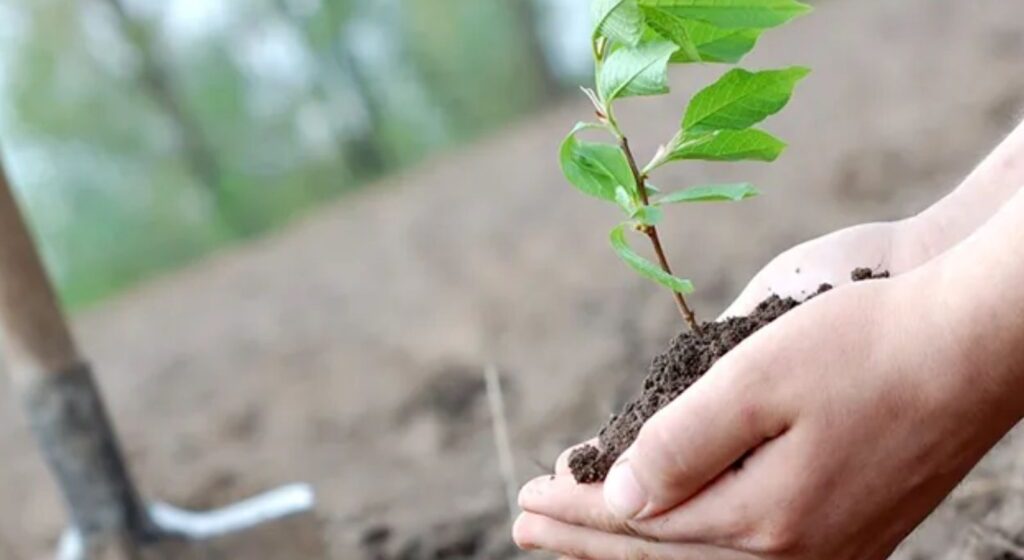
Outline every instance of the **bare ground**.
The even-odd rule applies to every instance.
[[[223,558],[389,558],[404,546],[408,558],[455,557],[460,545],[473,557],[503,557],[510,551],[503,523],[504,500],[480,373],[492,361],[503,371],[519,477],[538,475],[564,446],[588,436],[678,327],[670,300],[623,268],[606,247],[606,232],[617,216],[565,187],[554,162],[555,148],[570,124],[588,114],[584,102],[572,102],[462,152],[426,165],[323,210],[278,235],[221,254],[76,318],[75,329],[99,373],[136,472],[147,495],[198,508],[220,505],[283,482],[306,479],[316,486],[320,501],[314,521],[258,534],[245,553],[233,548]],[[659,177],[659,184],[681,186],[715,178],[754,178],[768,195],[742,205],[678,212],[665,232],[671,256],[698,283],[698,308],[707,316],[722,308],[761,263],[795,242],[856,222],[905,216],[947,191],[1012,127],[1024,107],[1024,4],[1004,0],[834,0],[785,31],[769,35],[750,65],[802,63],[815,69],[788,112],[769,126],[792,143],[789,154],[773,166],[691,166]],[[8,387],[0,382],[0,398],[12,404],[0,411],[0,558],[45,558],[63,523],[59,500],[28,437]],[[1019,512],[1024,470],[1021,446],[1007,440],[896,556],[901,559],[964,558],[952,548],[982,516]],[[675,96],[628,106],[620,117],[644,152],[671,133],[684,97],[719,68],[705,68],[677,83]],[[378,536],[376,553],[360,543],[369,533]]]

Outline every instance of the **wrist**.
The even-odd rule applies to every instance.
[[[959,247],[940,258],[934,259],[905,278],[904,294],[914,302],[906,314],[906,320],[918,324],[923,332],[923,347],[935,357],[935,382],[949,390],[957,399],[1014,424],[1024,416],[1024,363],[1020,359],[1020,349],[1024,343],[1024,301],[1013,302],[1013,293],[1000,290],[998,282],[989,283],[988,270],[981,267],[968,248]]]

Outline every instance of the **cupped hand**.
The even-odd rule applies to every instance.
[[[822,283],[839,286],[850,282],[850,274],[854,269],[867,267],[877,272],[885,271],[898,275],[913,269],[927,260],[932,255],[924,227],[916,217],[899,221],[862,224],[837,231],[795,246],[777,256],[759,271],[722,316],[746,315],[759,303],[771,294],[802,300],[815,292]]]
[[[525,511],[513,528],[518,545],[587,560],[670,559],[881,560],[929,513],[1020,415],[1014,397],[975,363],[950,330],[951,321],[928,274],[915,272],[890,280],[872,281],[836,289],[792,311],[748,339],[720,360],[706,376],[648,421],[603,485],[577,485],[565,470],[530,482],[521,492],[520,504]]]
[[[928,259],[928,246],[923,234],[924,229],[914,217],[902,221],[869,223],[850,227],[798,244],[775,257],[757,273],[727,309],[722,313],[721,317],[746,315],[768,296],[774,294],[801,300],[816,292],[823,283],[838,286],[851,282],[851,272],[858,268],[871,267],[878,272],[885,271],[895,276],[911,270]],[[556,471],[568,468],[568,457],[575,448],[585,444],[599,445],[595,439],[571,447],[563,452],[556,463]]]

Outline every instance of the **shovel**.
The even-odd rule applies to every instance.
[[[90,365],[80,355],[19,209],[0,161],[0,345],[15,392],[25,409],[31,430],[66,503],[71,524],[60,540],[58,560],[176,560],[202,557],[203,542],[250,529],[313,509],[314,493],[308,484],[292,484],[212,512],[190,512],[161,502],[147,503],[141,498],[130,474]]]

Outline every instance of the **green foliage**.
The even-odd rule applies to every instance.
[[[594,39],[602,36],[622,44],[634,46],[639,42],[643,34],[643,16],[636,0],[593,0],[592,5],[592,11],[595,23]]]
[[[641,275],[662,285],[673,291],[685,294],[693,293],[694,288],[692,282],[677,277],[667,273],[654,263],[641,256],[630,247],[626,239],[625,231],[629,224],[621,224],[611,231],[610,236],[611,245],[618,256],[628,265]]]
[[[630,220],[612,230],[610,241],[617,255],[638,273],[679,293],[690,293],[693,285],[631,250],[626,240],[626,229],[643,231],[656,241],[655,227],[663,218],[663,206],[676,203],[738,201],[760,194],[749,182],[697,186],[649,199],[656,190],[647,180],[648,174],[669,162],[688,160],[774,162],[783,152],[787,144],[766,131],[751,128],[786,107],[797,84],[808,75],[809,69],[798,67],[753,72],[735,67],[692,97],[681,120],[680,129],[642,169],[638,167],[614,112],[614,102],[624,97],[657,95],[669,92],[667,71],[671,63],[709,62],[735,64],[754,48],[763,30],[779,26],[810,10],[809,6],[792,0],[592,0],[595,23],[593,40],[596,92],[584,89],[594,106],[600,123],[577,125],[561,145],[560,164],[569,182],[586,194],[617,204]],[[617,139],[619,145],[583,142],[575,137],[584,129],[603,129]],[[665,263],[665,256],[659,252],[659,261]]]
[[[737,63],[754,48],[763,30],[754,28],[723,29],[699,21],[682,19],[669,15],[678,21],[678,26],[682,28],[693,43],[697,52],[697,56],[693,56],[687,51],[682,49],[674,54],[670,60],[674,63],[705,62],[728,63]]]
[[[685,160],[730,161],[751,160],[769,162],[773,161],[779,157],[786,147],[785,143],[767,132],[755,129],[745,130],[720,130],[703,134],[685,134],[680,136],[678,142],[671,147],[666,161]]]
[[[618,146],[578,140],[577,135],[580,131],[598,126],[579,122],[564,140],[560,152],[561,166],[566,177],[573,185],[586,194],[609,201],[617,201],[617,188],[625,188],[632,192],[636,190],[635,181],[624,153]]]
[[[809,11],[810,7],[794,0],[639,0],[640,6],[657,8],[682,18],[698,20],[723,28],[731,29],[738,28],[769,28],[781,25]]]
[[[678,46],[678,52],[671,57],[673,61],[702,61],[702,56],[693,34],[693,29],[688,25],[688,21],[677,17],[671,13],[655,8],[645,8],[643,12],[648,25],[652,32],[670,41]]]
[[[635,47],[623,46],[611,52],[598,72],[597,82],[599,98],[606,104],[622,97],[664,94],[668,92],[667,77],[667,69],[670,57],[679,47],[664,39],[656,38],[643,41]]]
[[[397,4],[364,0],[225,2],[216,26],[167,25],[173,11],[162,5],[147,10],[127,1],[123,19],[105,1],[20,0],[4,4],[5,24],[18,32],[5,37],[0,94],[8,103],[0,132],[5,157],[62,299],[71,306],[84,306],[249,236],[270,232],[329,200],[370,184],[378,177],[413,164],[428,155],[474,139],[548,103],[553,87],[538,23],[544,14],[532,15],[530,1],[449,0],[439,12],[436,0],[403,0]],[[367,37],[388,47],[367,50]]]
[[[732,183],[730,184],[721,184],[697,186],[674,192],[668,195],[654,200],[653,204],[657,206],[678,203],[703,202],[740,201],[761,194],[751,183]]]
[[[634,223],[643,226],[655,226],[660,222],[663,216],[663,211],[658,205],[644,205],[634,210],[630,217]]]
[[[730,70],[716,82],[698,93],[691,101],[682,122],[682,129],[694,132],[714,130],[741,130],[753,126],[782,109],[788,102],[796,83],[808,75],[809,70],[801,67],[793,67],[788,69],[751,72],[741,69]]]

